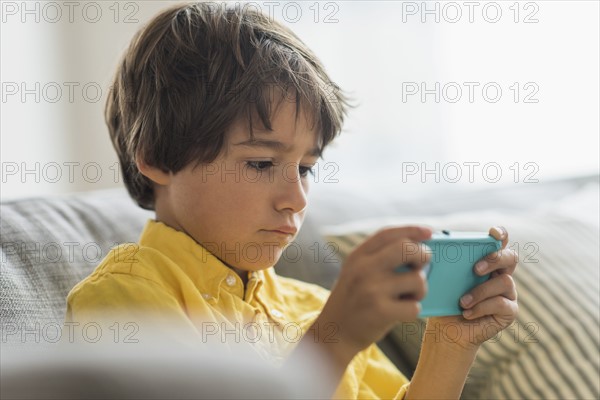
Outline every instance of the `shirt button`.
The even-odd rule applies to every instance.
[[[211,298],[211,296],[209,294],[205,293],[203,293],[202,296],[205,300],[210,300]]]
[[[272,309],[271,312],[272,316],[276,318],[283,318],[283,313],[276,309]]]
[[[236,282],[236,277],[230,274],[226,278],[226,284],[229,286],[234,286]]]

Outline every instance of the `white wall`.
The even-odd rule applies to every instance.
[[[334,80],[358,99],[361,107],[353,110],[343,135],[325,154],[325,162],[336,162],[336,187],[356,187],[398,191],[411,187],[420,191],[451,184],[460,166],[462,187],[483,187],[495,184],[524,184],[527,174],[538,181],[598,171],[599,2],[583,1],[480,2],[472,10],[472,23],[466,2],[402,2],[358,1],[352,2],[298,2],[253,3],[294,29],[322,59]],[[103,108],[112,74],[120,55],[136,29],[167,2],[7,2],[2,2],[1,60],[2,74],[1,132],[2,198],[96,189],[122,185],[115,168],[116,161],[103,120]],[[502,88],[502,95],[496,103],[483,97],[481,89],[484,85]],[[409,94],[408,89],[434,88],[438,81],[440,101],[436,103],[434,95]],[[323,169],[315,190],[330,190],[322,179],[335,170]],[[470,103],[465,82],[475,82],[474,99]],[[538,103],[524,103],[524,96],[535,88],[540,90],[530,98]],[[473,182],[469,182],[466,162],[480,163],[473,166]],[[21,84],[35,91],[37,81],[41,90],[23,96]],[[519,82],[520,96],[515,104],[512,83]],[[452,104],[457,85],[463,91],[461,99]],[[439,170],[439,182],[434,173],[421,176],[422,169]],[[434,14],[423,13],[424,7],[439,12],[439,23]],[[503,177],[494,184],[496,168],[500,168]],[[57,86],[62,89],[62,97],[55,101]],[[72,102],[68,85],[76,85]],[[101,87],[102,96],[96,99],[95,87]],[[503,13],[494,24],[497,8]],[[453,23],[458,9],[462,17]],[[35,171],[23,175],[23,168]],[[525,17],[538,22],[525,23]],[[485,175],[482,166],[491,167]],[[515,183],[515,170],[521,172]],[[513,21],[518,7],[518,22]],[[87,83],[87,95],[81,92]]]
[[[2,119],[1,123],[2,141],[1,151],[2,163],[2,198],[49,194],[98,189],[123,185],[116,166],[116,159],[103,119],[103,110],[115,66],[133,34],[158,10],[165,6],[165,2],[2,2]],[[15,84],[19,90],[13,94]],[[29,94],[21,89],[32,90]]]

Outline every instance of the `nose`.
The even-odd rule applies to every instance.
[[[294,213],[298,213],[304,210],[307,205],[307,200],[308,182],[306,182],[302,179],[298,170],[298,164],[293,169],[290,164],[290,168],[285,168],[281,177],[277,181],[277,185],[275,201],[275,206],[277,210],[290,210]]]

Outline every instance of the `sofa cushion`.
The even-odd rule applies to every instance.
[[[1,206],[1,230],[2,234],[1,253],[1,281],[0,313],[3,343],[50,343],[55,341],[56,332],[64,317],[66,295],[74,285],[92,272],[95,267],[114,245],[129,241],[136,241],[147,218],[151,217],[150,213],[138,208],[123,192],[110,190],[84,194],[52,197],[47,199],[34,198],[4,202]]]

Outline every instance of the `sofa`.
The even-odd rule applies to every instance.
[[[515,278],[519,293],[520,312],[516,323],[483,345],[469,375],[462,398],[530,398],[600,398],[600,323],[598,174],[528,186],[498,187],[467,191],[447,188],[434,195],[408,197],[401,193],[384,196],[329,187],[318,188],[311,196],[307,218],[296,240],[294,253],[281,258],[275,268],[279,274],[331,288],[347,255],[369,235],[384,226],[414,223],[425,224],[437,229],[481,231],[498,224],[504,225],[510,232],[509,245],[520,253]],[[55,196],[19,199],[1,202],[0,330],[3,350],[11,350],[14,357],[2,367],[2,387],[12,387],[9,396],[32,387],[48,378],[55,361],[36,359],[35,352],[27,351],[29,364],[14,362],[25,349],[54,348],[60,340],[66,295],[75,284],[91,273],[110,248],[120,243],[136,241],[144,224],[153,214],[137,207],[121,188]],[[397,325],[378,345],[409,378],[417,362],[425,320]],[[76,397],[89,397],[84,387],[93,387],[94,380],[86,374],[89,385],[78,389]],[[283,380],[281,393],[295,390]],[[38,391],[39,398],[52,397],[49,391]],[[245,395],[270,397],[268,393],[252,392]],[[94,390],[96,394],[120,396],[116,393]],[[223,397],[236,397],[241,394],[224,391]],[[217,397],[218,391],[203,392],[209,397]],[[39,380],[30,379],[32,370],[36,371]],[[263,388],[276,386],[265,381]]]

